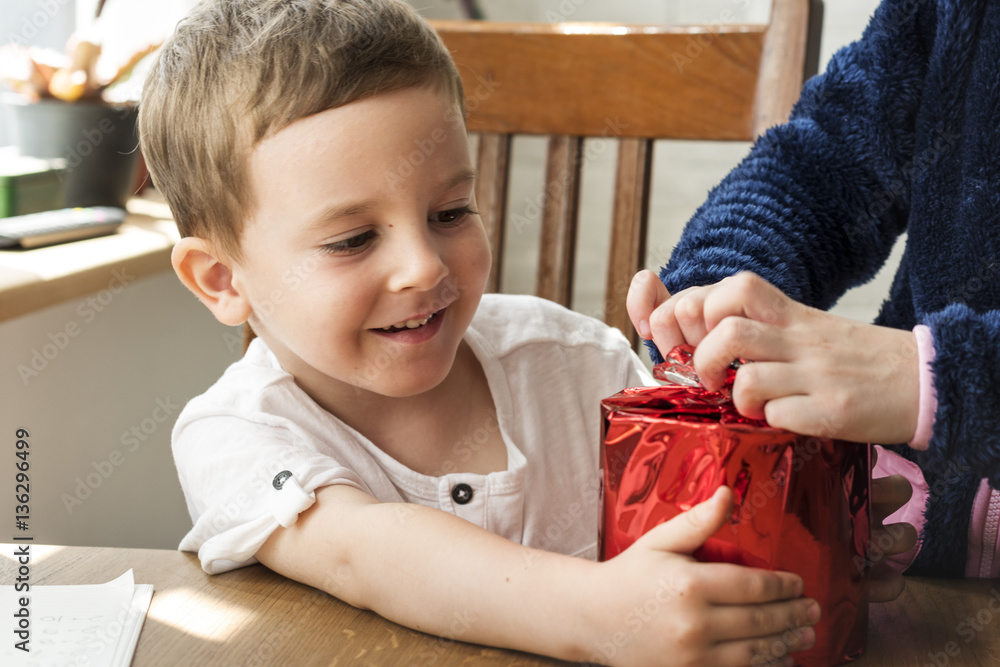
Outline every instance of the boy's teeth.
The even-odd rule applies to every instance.
[[[434,317],[434,313],[423,319],[413,319],[400,322],[384,329],[385,330],[408,328],[409,329],[415,329],[429,322]]]

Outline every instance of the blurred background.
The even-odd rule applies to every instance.
[[[170,428],[184,402],[205,390],[240,353],[238,332],[221,326],[180,284],[171,271],[132,282],[90,321],[84,319],[86,300],[69,302],[0,322],[3,359],[0,389],[5,405],[0,432],[11,435],[16,428],[30,428],[33,438],[33,529],[36,542],[78,545],[173,548],[190,526],[170,454]],[[602,21],[636,23],[722,23],[725,16],[736,22],[766,22],[770,0],[410,0],[425,17],[460,19],[477,10],[488,19],[510,21]],[[652,269],[665,263],[686,221],[716,183],[747,153],[749,143],[657,142],[647,264]],[[593,150],[585,167],[574,309],[600,316],[615,153],[609,150]],[[72,32],[90,30],[99,0],[0,0],[0,44],[15,42],[63,50]],[[126,52],[140,44],[165,37],[193,3],[189,0],[106,0],[102,15],[105,46]],[[509,212],[529,218],[543,185],[545,138],[515,139]],[[878,2],[874,0],[827,0],[821,47],[821,69],[834,51],[859,37]],[[504,292],[532,292],[539,225],[532,224],[507,239]],[[836,305],[836,313],[870,322],[885,297],[903,242],[874,282],[851,291]],[[37,377],[25,382],[15,369],[69,322],[80,322],[84,331]],[[123,93],[136,97],[141,68]],[[9,495],[0,500],[0,512],[10,517]],[[124,454],[124,462],[109,462],[113,451]],[[0,147],[10,140],[0,122]]]

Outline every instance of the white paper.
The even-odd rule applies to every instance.
[[[135,585],[131,568],[118,578],[104,584],[90,585],[31,586],[29,592],[15,592],[13,586],[0,586],[0,609],[8,620],[18,621],[12,615],[21,608],[19,598],[29,597],[30,629],[29,652],[19,650],[15,644],[21,640],[8,630],[6,639],[0,647],[0,664],[30,667],[126,667],[130,663],[153,592],[153,586],[148,584]]]

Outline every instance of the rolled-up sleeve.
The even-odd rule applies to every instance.
[[[235,415],[216,415],[209,416],[183,416],[174,428],[173,453],[180,481],[194,525],[178,546],[181,550],[197,552],[204,570],[213,575],[257,562],[253,556],[277,527],[294,525],[299,514],[314,504],[316,489],[333,484],[347,484],[370,493],[358,475],[330,456],[298,443],[293,432],[279,424],[260,423]]]

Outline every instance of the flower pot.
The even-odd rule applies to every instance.
[[[133,105],[112,105],[99,102],[79,102],[71,103],[47,99],[31,102],[21,99],[6,99],[8,134],[22,154],[42,158],[64,158],[66,162],[65,182],[66,190],[65,206],[124,206],[133,189],[138,153],[136,122],[137,108]]]

